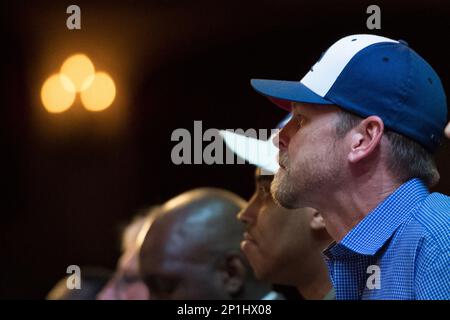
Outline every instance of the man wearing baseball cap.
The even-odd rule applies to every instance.
[[[438,147],[447,121],[446,97],[439,77],[429,64],[404,42],[374,35],[361,34],[344,37],[332,45],[300,81],[252,80],[253,88],[283,108],[293,112],[293,117],[273,141],[279,146],[279,168],[271,187],[272,196],[283,206],[289,208],[312,207],[322,212],[329,235],[336,241],[324,251],[337,299],[450,299],[450,197],[428,190],[438,182],[439,176],[432,154]]]

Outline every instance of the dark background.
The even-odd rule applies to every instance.
[[[374,33],[393,38],[407,40],[411,47],[425,57],[440,75],[448,96],[450,82],[448,41],[450,12],[447,1],[287,1],[158,0],[154,1],[2,1],[2,84],[0,128],[1,150],[0,298],[41,299],[64,274],[68,265],[93,265],[114,268],[119,252],[119,226],[125,224],[141,207],[162,202],[187,189],[202,186],[224,187],[248,198],[253,190],[253,167],[249,165],[173,165],[170,158],[171,150],[176,143],[170,141],[172,131],[180,127],[193,132],[193,120],[203,120],[203,128],[272,128],[285,114],[251,89],[249,78],[262,78],[299,80],[327,47],[344,35],[358,33]],[[78,97],[73,107],[63,114],[48,114],[41,105],[38,92],[44,80],[59,68],[65,58],[76,52],[84,52],[91,58],[97,69],[106,70],[116,82],[117,92],[116,100],[110,108],[98,114],[84,111]],[[442,179],[436,190],[450,194],[450,144],[447,140],[437,156]],[[80,5],[82,29],[74,32],[66,28],[66,8],[71,4]],[[371,4],[380,5],[382,29],[374,31],[366,29],[366,8]]]

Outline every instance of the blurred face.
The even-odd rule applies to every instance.
[[[159,258],[150,259],[146,262],[142,272],[146,283],[151,293],[151,299],[178,300],[217,299],[230,299],[222,285],[222,274],[212,265],[203,261],[196,261],[186,257],[165,257],[149,252],[149,256],[156,256]]]
[[[141,278],[138,271],[138,251],[135,249],[129,248],[121,257],[118,264],[118,267],[114,276],[99,294],[97,299],[102,300],[148,300],[150,295],[148,290]]]
[[[275,203],[270,193],[270,186],[273,176],[259,175],[259,168],[256,175],[256,190],[249,202],[248,206],[239,213],[238,218],[247,225],[247,231],[241,244],[241,248],[253,269],[257,278],[280,284],[294,284],[299,271],[297,266],[302,262],[302,257],[305,258],[309,245],[310,237],[309,222],[315,210],[307,208],[294,211],[282,208]]]
[[[140,271],[145,283],[151,293],[151,299],[177,300],[182,299],[192,300],[197,299],[228,299],[223,286],[223,277],[220,271],[218,258],[205,249],[208,245],[196,241],[195,235],[203,231],[199,224],[190,226],[198,231],[184,229],[186,224],[184,221],[180,222],[167,218],[157,220],[153,223],[146,236],[140,252]]]
[[[337,107],[329,105],[324,106],[307,104],[299,104],[295,103],[292,109],[293,117],[280,132],[275,142],[279,144],[279,158],[280,168],[274,178],[271,188],[274,198],[283,206],[287,208],[296,208],[314,206],[310,199],[317,199],[319,195],[323,195],[334,186],[338,186],[339,177],[343,161],[340,153],[341,147],[336,137],[336,130],[335,126],[339,111]]]

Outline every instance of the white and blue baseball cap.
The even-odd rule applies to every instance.
[[[430,65],[403,41],[398,41],[375,35],[359,34],[345,37],[334,43],[300,81],[289,81],[252,79],[251,84],[256,91],[266,96],[282,108],[290,110],[292,102],[299,102],[326,105],[332,104],[363,117],[377,115],[383,120],[386,127],[418,142],[430,152],[435,151],[439,145],[447,122],[447,110],[446,97],[440,78]]]

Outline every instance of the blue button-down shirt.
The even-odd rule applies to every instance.
[[[450,299],[450,197],[437,193],[430,194],[426,186],[418,179],[412,179],[402,185],[381,203],[361,221],[338,244],[334,243],[324,251],[331,279],[335,288],[337,299]]]

